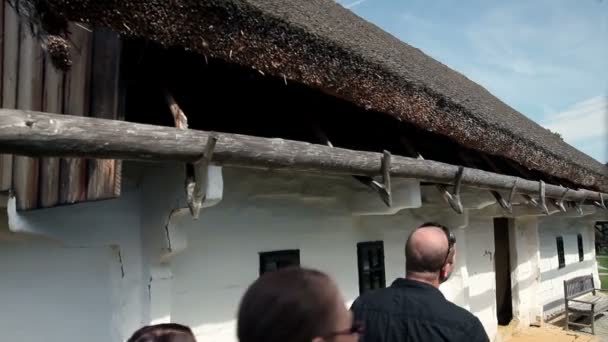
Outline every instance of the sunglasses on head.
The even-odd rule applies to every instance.
[[[357,334],[361,335],[364,331],[362,322],[356,321],[355,321],[349,329],[347,329],[340,331],[330,333],[322,337],[326,338],[330,338],[335,337],[341,335],[350,335]]]
[[[441,227],[441,228],[444,232],[445,233],[448,240],[449,249],[451,249],[454,245],[456,242],[456,238],[454,234],[446,227]]]
[[[447,262],[451,251],[456,242],[456,237],[447,227],[441,226],[440,227],[444,232],[448,241],[448,248],[445,259],[444,260],[443,264],[444,266]]]

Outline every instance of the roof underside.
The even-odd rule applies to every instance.
[[[60,18],[106,26],[126,35],[143,37],[166,46],[180,46],[207,56],[219,58],[317,88],[369,110],[386,113],[428,131],[448,137],[462,146],[512,160],[533,170],[564,179],[591,189],[608,191],[608,172],[605,166],[567,144],[556,135],[538,125],[502,102],[479,85],[362,19],[330,0],[173,0],[124,1],[112,0],[46,0],[56,15]],[[56,16],[48,15],[56,22],[42,24],[52,33],[57,30]]]

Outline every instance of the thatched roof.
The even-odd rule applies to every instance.
[[[162,0],[131,1],[115,0],[32,0],[31,3],[45,3],[54,13],[48,17],[82,21],[110,27],[126,35],[143,37],[167,46],[179,46],[210,56],[221,58],[271,74],[314,87],[368,109],[386,113],[424,129],[449,137],[461,145],[510,159],[529,168],[591,188],[608,190],[608,168],[567,144],[559,137],[535,123],[504,103],[477,84],[357,16],[331,0]]]

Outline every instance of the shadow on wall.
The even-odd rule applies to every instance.
[[[496,298],[495,297],[496,294],[494,289],[489,286],[488,283],[488,288],[483,292],[469,297],[470,311],[477,315],[481,315],[481,314],[493,309],[495,305]],[[467,285],[466,290],[470,292]]]
[[[379,225],[371,229],[354,229],[353,218],[343,206],[343,202],[333,200],[346,194],[352,183],[350,179],[324,179],[311,176],[305,179],[293,177],[287,174],[277,175],[262,171],[257,172],[232,169],[224,169],[225,188],[223,200],[215,206],[203,210],[198,222],[186,217],[174,223],[185,236],[189,247],[171,259],[172,282],[170,293],[170,313],[172,321],[190,325],[202,341],[235,341],[235,318],[240,300],[247,287],[259,276],[259,252],[299,249],[301,265],[317,268],[328,273],[335,279],[346,298],[354,298],[359,294],[357,270],[357,242],[372,240],[385,240],[385,255],[399,255],[402,261],[403,242],[394,243],[387,238],[402,234],[397,229],[389,230]],[[159,168],[146,176],[144,188],[158,189],[157,182],[163,182],[163,188],[174,179],[173,186],[180,191],[182,186],[178,171]],[[144,195],[144,211],[155,215],[162,211],[170,211],[170,205],[175,205],[175,200],[160,198],[153,191]],[[151,225],[156,223],[147,218]]]
[[[589,274],[593,273],[592,269],[595,265],[595,260],[584,260],[584,261],[572,264],[568,264],[563,268],[559,269],[554,269],[547,271],[541,273],[541,281],[545,282],[566,276],[572,273],[575,273],[586,269],[589,270]]]
[[[19,213],[19,220],[22,227],[32,231],[48,233],[53,240],[41,237],[31,237],[17,241],[0,241],[0,329],[3,333],[2,340],[29,341],[121,341],[142,323],[141,314],[144,288],[142,284],[140,251],[139,246],[139,194],[137,189],[125,185],[123,196],[118,199]],[[12,234],[23,237],[25,234]]]
[[[224,168],[224,199],[215,206],[203,210],[198,222],[186,217],[174,223],[185,236],[189,247],[171,259],[172,283],[170,293],[170,313],[172,321],[190,325],[202,341],[235,341],[235,319],[240,299],[247,287],[259,276],[259,252],[295,249],[300,249],[300,259],[303,266],[318,268],[333,277],[347,300],[351,301],[359,295],[357,256],[357,242],[384,240],[386,279],[387,286],[397,277],[402,277],[404,272],[403,248],[408,232],[423,220],[407,210],[390,217],[353,217],[343,203],[353,189],[360,186],[347,177],[343,179],[330,179],[311,176],[304,178],[266,172]],[[471,267],[469,280],[474,286],[463,288],[455,283],[453,288],[454,298],[465,298],[473,311],[481,315],[492,333],[492,321],[495,317],[492,261],[487,258],[479,258],[477,250],[472,254],[462,250],[464,260],[474,260],[464,256],[472,255],[476,258]],[[170,211],[177,201],[168,197],[166,189],[174,188],[180,191],[183,186],[179,168],[173,169],[158,168],[145,175],[143,201],[143,231],[148,232],[158,228],[158,212]],[[486,221],[479,221],[468,236],[483,244],[493,240]],[[428,215],[437,216],[437,211],[431,210]]]
[[[555,269],[541,273],[542,283],[553,281],[558,279],[563,280],[554,284],[552,284],[549,296],[545,298],[546,301],[543,306],[543,310],[549,315],[560,311],[560,307],[564,305],[563,285],[563,281],[583,274],[591,274],[592,272],[591,268],[594,266],[595,260],[586,260],[575,264],[571,264],[561,269]],[[557,286],[557,289],[553,288],[553,285]],[[582,272],[586,270],[590,272]]]
[[[530,274],[528,277],[522,280],[518,279],[518,280],[512,287],[512,292],[513,294],[518,293],[525,291],[535,284],[537,282],[537,278],[534,274]]]

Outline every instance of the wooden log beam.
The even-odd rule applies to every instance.
[[[0,153],[10,153],[33,156],[111,158],[127,160],[193,162],[200,160],[209,137],[214,133],[218,139],[211,162],[218,165],[261,169],[286,170],[341,175],[356,175],[377,176],[381,174],[382,153],[356,151],[281,139],[273,139],[233,134],[188,130],[102,119],[60,115],[20,110],[0,109]],[[424,181],[443,184],[453,184],[459,167],[435,161],[393,156],[390,168],[390,176],[417,179]],[[517,178],[517,193],[539,195],[539,182],[518,178],[470,168],[466,168],[462,178],[462,185],[488,190],[510,191],[514,181]],[[565,200],[574,201],[589,200],[600,200],[600,193],[586,190],[572,190],[567,193]],[[561,198],[564,192],[562,187],[546,184],[546,197]]]

